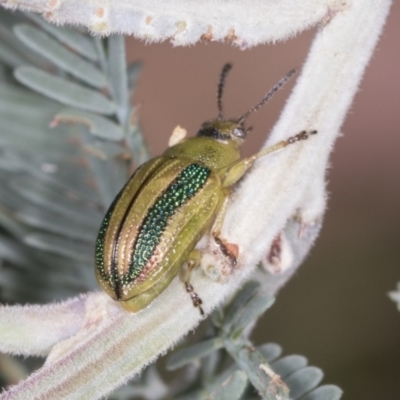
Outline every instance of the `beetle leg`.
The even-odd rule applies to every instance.
[[[192,300],[194,307],[198,307],[201,315],[204,316],[204,311],[202,307],[201,308],[202,300],[195,291],[191,283],[190,282],[191,274],[194,268],[200,264],[201,256],[201,252],[195,248],[189,255],[187,262],[187,269],[184,275],[184,282],[186,290],[189,294]]]
[[[218,213],[215,218],[211,233],[217,245],[220,249],[223,254],[229,259],[230,263],[233,267],[236,266],[237,262],[238,253],[238,249],[237,245],[233,244],[227,243],[220,238],[220,233],[225,215],[228,202],[229,198],[230,190],[229,188],[225,188],[225,197],[221,207]]]
[[[227,243],[221,239],[217,236],[214,236],[215,243],[218,245],[222,253],[228,258],[230,263],[232,267],[235,267],[237,263],[238,252],[238,248],[237,244]]]
[[[212,236],[215,237],[219,237],[225,215],[229,199],[230,192],[231,192],[230,188],[224,188],[223,191],[224,199],[221,206],[220,207],[216,216],[215,217],[211,231]]]
[[[281,149],[289,145],[297,142],[302,140],[306,140],[310,135],[318,133],[314,130],[312,131],[302,131],[298,134],[290,137],[271,146],[264,149],[257,153],[252,156],[245,158],[236,163],[229,168],[225,176],[223,183],[223,187],[229,187],[236,183],[246,172],[253,164],[255,160],[266,155]]]

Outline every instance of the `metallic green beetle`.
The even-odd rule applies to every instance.
[[[188,268],[184,280],[187,292],[191,295],[194,306],[198,307],[202,315],[201,300],[190,283],[190,271],[200,262],[201,254],[194,247],[205,233],[210,232],[223,254],[235,265],[237,254],[231,250],[234,246],[225,243],[219,236],[231,188],[245,173],[257,158],[282,148],[299,140],[306,139],[312,132],[303,132],[247,158],[241,159],[239,149],[249,130],[244,128],[244,122],[249,115],[260,108],[294,74],[294,70],[290,72],[268,92],[261,102],[236,120],[227,120],[223,118],[221,99],[226,76],[232,65],[226,63],[221,72],[218,88],[218,118],[203,124],[196,137],[182,140],[166,150],[164,154],[147,162],[137,169],[111,205],[102,222],[96,242],[96,276],[102,288],[114,299],[120,301],[124,308],[133,312],[141,310],[154,300],[169,284],[186,261]]]

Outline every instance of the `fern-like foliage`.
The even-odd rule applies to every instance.
[[[73,29],[56,27],[31,14],[11,13],[0,9],[0,297],[1,303],[44,303],[65,298],[97,288],[93,271],[94,240],[105,210],[135,167],[148,159],[148,153],[130,102],[140,66],[136,63],[126,66],[124,38],[117,35],[104,40]],[[141,376],[113,394],[112,398],[121,400],[134,398],[159,399],[283,399],[328,400],[340,399],[341,392],[336,386],[328,385],[316,388],[323,376],[320,369],[307,366],[307,359],[297,355],[281,357],[281,349],[276,343],[254,347],[247,337],[257,319],[273,302],[265,295],[258,284],[248,283],[226,309],[214,312],[201,342],[176,351],[166,362],[169,369],[185,368],[169,385],[160,377],[155,366],[149,367]],[[38,365],[35,361],[23,362],[0,354],[0,379],[6,386],[24,377]]]
[[[293,355],[281,357],[282,349],[278,344],[270,343],[255,347],[248,339],[249,333],[255,322],[273,303],[273,299],[265,295],[259,284],[253,281],[246,284],[226,309],[216,311],[212,316],[212,325],[207,334],[207,339],[176,351],[167,359],[167,368],[173,370],[191,363],[199,366],[201,373],[201,387],[190,390],[175,398],[182,400],[228,399],[232,400],[249,399],[300,399],[304,400],[329,399],[333,400],[341,398],[341,392],[339,388],[333,385],[326,385],[317,387],[323,377],[322,371],[318,368],[309,366],[306,358],[298,355]]]
[[[0,169],[1,189],[1,205],[0,216],[2,224],[0,289],[2,302],[44,302],[60,299],[96,288],[92,267],[94,239],[105,210],[130,174],[134,162],[137,166],[147,159],[147,152],[130,106],[130,99],[140,64],[134,63],[126,68],[124,39],[118,35],[104,40],[65,28],[57,28],[30,14],[13,14],[0,9],[0,55],[1,65],[0,99],[1,136],[0,140],[1,162]]]

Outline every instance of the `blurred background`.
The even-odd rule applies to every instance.
[[[311,364],[321,367],[325,372],[325,383],[336,383],[345,390],[344,400],[372,399],[393,400],[400,398],[400,315],[395,305],[387,296],[387,292],[394,289],[400,277],[400,53],[397,49],[400,36],[400,4],[395,2],[382,36],[342,129],[343,134],[335,146],[328,175],[329,203],[322,232],[311,254],[295,276],[279,294],[276,303],[260,322],[253,336],[256,345],[273,340],[282,345],[285,354],[302,354],[308,357]],[[127,43],[130,60],[141,60],[143,67],[134,101],[138,108],[138,115],[153,155],[158,155],[165,149],[173,128],[180,123],[193,136],[202,122],[216,116],[216,92],[218,76],[223,63],[230,61],[234,66],[227,83],[224,98],[224,108],[226,117],[238,117],[260,100],[267,90],[294,66],[300,70],[315,32],[310,31],[285,43],[261,46],[245,51],[227,45],[206,43],[187,48],[173,48],[169,43],[146,45],[130,37]],[[289,94],[293,81],[265,107],[247,121],[254,129],[243,148],[244,155],[249,155],[259,148],[276,120]]]

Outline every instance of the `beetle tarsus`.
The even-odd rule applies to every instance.
[[[303,140],[307,140],[310,135],[317,134],[317,130],[307,131],[303,130],[305,131],[302,131],[298,134],[288,138],[286,141],[286,144],[292,144],[298,141]]]
[[[187,293],[189,293],[193,303],[193,306],[199,309],[201,315],[204,316],[204,311],[201,305],[203,303],[201,299],[198,295],[194,290],[193,286],[190,283],[186,282],[185,283]]]
[[[229,260],[233,268],[234,267],[237,265],[237,257],[229,250],[227,246],[218,236],[214,236],[215,243],[216,243],[219,247],[224,256],[226,256]]]

